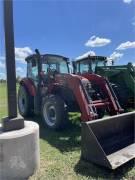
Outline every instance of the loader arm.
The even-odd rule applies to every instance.
[[[115,115],[120,113],[124,111],[123,110],[120,105],[116,96],[111,86],[110,85],[110,84],[107,79],[96,74],[92,74],[86,73],[81,75],[86,78],[91,82],[97,84],[100,88],[105,96],[107,97],[107,101],[105,102],[104,100],[104,106],[106,106],[108,111],[110,115]],[[98,106],[98,103],[100,103],[99,101],[96,106]]]
[[[76,101],[79,106],[81,113],[81,120],[83,121],[87,121],[97,119],[98,116],[97,116],[94,105],[93,105],[92,101],[90,101],[84,86],[83,82],[87,83],[89,81],[85,78],[77,75],[69,74],[61,75],[63,74],[58,74],[57,76],[56,74],[55,80],[56,84],[58,83],[60,85],[69,88],[73,93],[75,97]]]

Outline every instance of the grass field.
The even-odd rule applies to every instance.
[[[85,162],[81,160],[80,159],[80,154],[81,138],[80,133],[81,135],[81,129],[79,125],[75,123],[73,123],[65,130],[61,132],[55,132],[43,127],[43,125],[40,117],[35,117],[33,120],[39,123],[40,127],[40,167],[39,171],[35,173],[36,174],[31,177],[30,176],[30,180],[64,180],[62,179],[69,180],[76,180],[99,179],[134,179],[135,177],[135,173],[134,162],[132,161],[125,165],[119,168],[115,171],[114,172],[110,170],[95,165],[90,163]],[[7,111],[6,110],[7,103],[6,105],[6,96],[5,85],[0,85],[0,118],[6,115]],[[73,114],[70,114],[70,120],[73,122],[78,122],[79,118],[78,112]]]
[[[5,83],[1,84],[0,82],[0,118],[7,115],[7,98],[6,85]]]

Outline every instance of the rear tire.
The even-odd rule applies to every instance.
[[[18,93],[18,105],[19,113],[24,117],[28,117],[32,116],[33,112],[32,114],[33,104],[33,97],[29,95],[29,94],[24,86],[20,85]]]
[[[68,120],[67,121],[68,117],[67,119],[67,113],[63,99],[62,100],[59,96],[53,95],[49,95],[51,96],[46,97],[44,100],[42,107],[42,116],[44,124],[46,125],[50,128],[55,130],[59,130],[65,128],[67,124]]]

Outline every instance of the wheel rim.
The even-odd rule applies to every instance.
[[[48,126],[54,126],[56,122],[56,111],[54,106],[53,105],[49,106],[44,105],[43,112],[44,119]]]
[[[25,95],[23,93],[19,95],[19,101],[18,99],[19,103],[19,109],[21,112],[22,113],[26,112],[25,111],[25,108],[26,104]]]

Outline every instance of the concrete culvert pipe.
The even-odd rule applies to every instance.
[[[39,127],[37,123],[28,121],[25,121],[25,126],[23,129],[14,131],[6,132],[2,132],[2,128],[0,126],[0,180],[25,180],[33,174],[39,167],[39,153]]]

